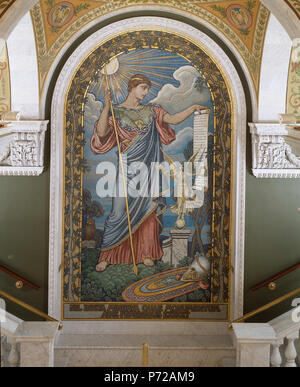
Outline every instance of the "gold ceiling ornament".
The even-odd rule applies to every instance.
[[[71,0],[67,1],[55,0],[42,0],[31,9],[32,17],[37,45],[37,50],[40,78],[40,92],[42,91],[44,83],[50,68],[57,55],[70,38],[89,23],[98,18],[115,11],[127,8],[131,10],[136,6],[163,6],[195,16],[201,21],[207,22],[221,32],[238,51],[243,59],[251,75],[255,88],[258,94],[261,59],[265,34],[268,22],[269,12],[258,0],[238,0],[234,3],[230,1],[192,0],[112,0],[108,2],[97,0]]]

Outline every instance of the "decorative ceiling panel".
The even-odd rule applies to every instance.
[[[40,78],[40,86],[42,90],[46,77],[53,62],[60,51],[73,35],[89,23],[98,18],[120,9],[149,5],[168,6],[173,10],[183,11],[199,18],[199,21],[204,20],[220,31],[240,53],[248,68],[257,92],[258,91],[261,60],[265,33],[268,21],[269,11],[257,0],[218,1],[204,0],[113,0],[109,1],[91,0],[71,0],[67,1],[55,0],[41,0],[31,11],[36,37]]]
[[[286,3],[291,7],[300,20],[300,1],[298,0],[285,0]]]

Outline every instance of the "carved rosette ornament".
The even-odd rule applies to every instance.
[[[44,149],[45,133],[47,129],[47,125],[48,121],[15,121],[10,123],[7,128],[0,128],[0,175],[17,175],[26,176],[39,175],[43,172],[44,166]]]
[[[295,130],[294,126],[285,124],[263,123],[249,123],[250,130],[252,138],[252,170],[255,177],[262,178],[300,178],[300,158],[295,153],[296,149],[295,142],[300,144],[300,131],[296,130],[297,136],[294,135]]]

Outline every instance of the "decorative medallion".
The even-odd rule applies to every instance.
[[[236,30],[241,38],[245,43],[250,50],[252,49],[253,41],[255,34],[255,26],[253,26],[253,22],[258,16],[260,6],[260,2],[257,0],[249,0],[243,4],[243,2],[232,4],[232,1],[224,1],[215,5],[211,5],[209,6],[212,11],[222,17],[222,19]]]
[[[67,1],[62,1],[51,8],[51,10],[49,11],[47,19],[49,24],[54,27],[62,27],[71,21],[71,20],[74,15],[74,5],[71,3]]]
[[[226,10],[226,14],[230,24],[242,31],[243,30],[247,30],[251,27],[253,20],[253,19],[250,13],[246,8],[236,4],[229,6]]]

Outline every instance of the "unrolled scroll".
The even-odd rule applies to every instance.
[[[194,162],[198,162],[197,175],[195,179],[194,188],[195,189],[202,192],[206,189],[208,185],[207,168],[207,155],[208,133],[209,110],[202,110],[201,113],[197,112],[194,113],[193,144],[193,153],[199,152]]]

